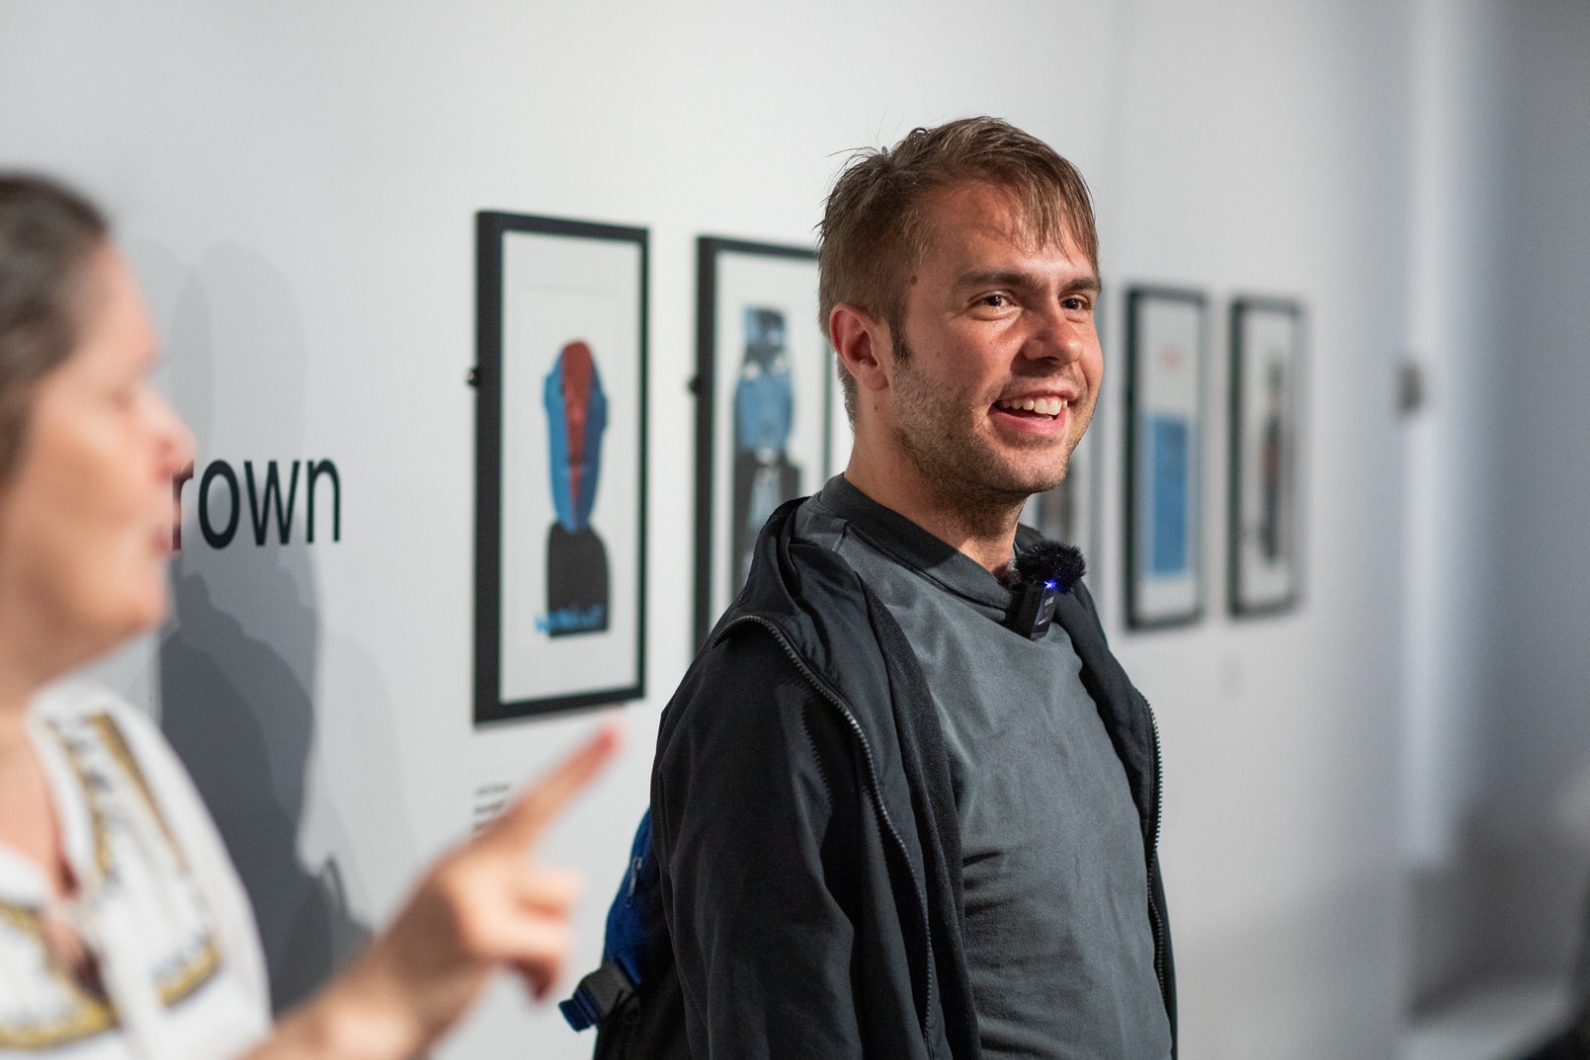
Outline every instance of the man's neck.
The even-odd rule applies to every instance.
[[[900,457],[893,459],[870,459],[860,446],[853,453],[844,474],[847,481],[871,499],[905,517],[998,576],[1010,567],[1021,505],[1004,509],[973,508],[924,474],[911,460]]]

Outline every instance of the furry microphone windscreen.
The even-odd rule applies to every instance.
[[[1024,582],[1031,583],[1054,581],[1061,592],[1066,594],[1085,574],[1085,559],[1076,547],[1053,541],[1045,540],[1023,551],[1016,557],[1015,564],[1018,575]]]

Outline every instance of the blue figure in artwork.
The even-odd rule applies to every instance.
[[[794,396],[784,314],[776,309],[747,306],[743,312],[744,353],[734,393],[734,441],[731,540],[731,587],[734,592],[745,582],[757,536],[770,515],[782,503],[799,495],[801,484],[800,468],[790,461],[787,450],[793,423]]]
[[[548,531],[546,559],[547,612],[537,624],[551,637],[605,631],[609,623],[609,570],[605,546],[590,523],[600,476],[601,444],[607,421],[607,403],[591,350],[584,341],[573,341],[564,346],[545,381],[544,400],[548,419],[550,474],[556,520]]]
[[[1157,412],[1150,416],[1147,424],[1150,456],[1150,508],[1147,570],[1152,576],[1173,577],[1185,575],[1190,571],[1190,451],[1191,423],[1187,417],[1173,413]]]

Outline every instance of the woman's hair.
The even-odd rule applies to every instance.
[[[37,383],[70,355],[80,338],[85,264],[108,238],[108,225],[102,213],[80,194],[48,178],[30,174],[0,171],[0,484],[13,474],[26,430],[30,405]]]

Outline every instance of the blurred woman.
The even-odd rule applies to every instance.
[[[96,208],[75,193],[40,178],[0,174],[0,1054],[67,1055],[77,1060],[316,1057],[403,1058],[430,1045],[464,1013],[495,968],[514,968],[539,997],[552,984],[568,947],[567,919],[576,884],[567,873],[532,865],[526,850],[557,809],[595,774],[616,743],[609,729],[553,771],[480,835],[433,865],[392,925],[331,986],[272,1028],[261,949],[248,902],[213,825],[181,765],[152,724],[101,688],[68,677],[83,664],[159,623],[167,611],[166,564],[175,516],[172,478],[194,457],[191,436],[147,380],[156,360],[156,337],[137,287]]]

